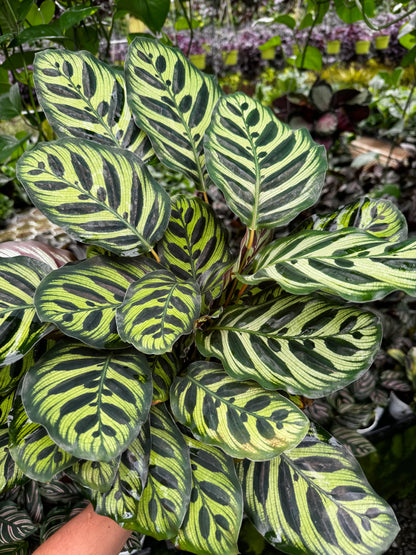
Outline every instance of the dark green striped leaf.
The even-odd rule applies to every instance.
[[[220,89],[212,77],[204,74],[194,67],[180,50],[171,48],[153,40],[142,38],[137,38],[131,43],[125,65],[128,101],[138,126],[146,132],[159,159],[170,168],[179,171],[192,179],[199,190],[205,190],[205,158],[203,150],[203,137],[211,118],[212,111],[221,93]]]
[[[112,518],[117,522],[122,525],[129,521],[135,513],[146,482],[148,472],[151,444],[149,423],[147,421],[142,427],[139,434],[122,454],[115,480],[110,490],[104,494],[90,489],[87,494],[94,506],[95,512]]]
[[[357,457],[363,457],[377,451],[376,447],[361,433],[355,430],[335,424],[335,425],[331,427],[331,431],[339,442],[349,447],[353,455]]]
[[[5,396],[15,391],[22,377],[35,362],[35,357],[34,355],[37,348],[42,343],[38,343],[36,347],[30,351],[23,357],[13,364],[1,367],[0,374],[0,396]],[[0,420],[4,417],[3,412],[0,415]]]
[[[158,240],[162,237],[169,222],[170,208],[170,197],[153,178],[137,156],[126,150],[104,146],[83,140],[71,139],[61,139],[54,142],[40,144],[32,150],[25,153],[19,161],[17,173],[20,180],[25,187],[33,203],[53,222],[84,243],[98,245],[116,254],[131,256],[150,251]]]
[[[250,275],[240,275],[239,279],[245,283],[253,284],[272,279],[279,283],[285,290],[297,294],[304,294],[319,290],[335,294],[345,299],[362,302],[379,299],[395,290],[402,290],[412,295],[416,295],[416,240],[410,239],[401,243],[393,243],[376,237],[369,233],[350,228],[333,232],[313,230],[302,231],[287,238],[278,239],[261,251],[255,260]]]
[[[9,438],[8,426],[4,423],[0,428],[0,494],[12,488],[25,482],[27,478],[16,464],[10,454],[8,446]]]
[[[102,493],[108,492],[114,484],[120,462],[120,456],[109,462],[92,461],[84,460],[75,462],[71,468],[66,471],[66,474],[80,485]]]
[[[100,348],[118,348],[127,346],[118,336],[115,318],[116,308],[121,305],[129,285],[143,276],[147,273],[160,267],[153,259],[141,257],[136,259],[121,260],[116,257],[97,256],[77,263],[69,264],[52,272],[45,278],[37,289],[34,299],[37,313],[41,321],[52,322],[67,335],[80,340],[90,346]]]
[[[180,367],[179,364],[179,360],[175,353],[171,352],[156,356],[149,356],[148,361],[152,371],[153,385],[153,396],[152,403],[158,403],[167,401],[169,398],[169,392],[172,382],[176,375]]]
[[[224,194],[230,207],[250,229],[271,228],[287,224],[303,210],[313,205],[319,197],[322,188],[327,167],[325,149],[314,142],[305,128],[294,131],[287,125],[279,121],[268,108],[263,107],[261,103],[240,92],[220,98],[213,113],[211,124],[206,131],[205,146],[207,168],[211,178]]]
[[[40,485],[40,494],[48,503],[55,504],[59,504],[74,505],[82,496],[81,489],[76,484],[69,482],[64,482],[60,480],[52,480],[51,482]]]
[[[140,351],[147,354],[162,354],[171,350],[178,338],[192,331],[194,321],[199,317],[201,302],[199,289],[196,283],[190,280],[186,281],[179,280],[171,272],[164,270],[151,272],[130,286],[127,292],[124,303],[117,309],[117,327],[121,339],[132,344]]]
[[[174,537],[178,532],[186,513],[190,498],[191,490],[191,467],[189,450],[181,434],[163,404],[153,405],[150,412],[152,448],[150,455],[148,481],[138,504],[134,518],[127,525],[128,527],[160,540]]]
[[[45,427],[52,438],[61,448],[79,458],[109,462],[119,455],[136,436],[142,424],[147,419],[152,397],[151,372],[145,357],[133,349],[112,352],[100,351],[87,347],[77,342],[62,341],[49,351],[29,370],[24,379],[22,391],[22,399],[29,418]]]
[[[7,393],[0,395],[0,426],[8,421],[10,412],[12,407],[15,395],[15,391],[11,391]],[[3,368],[0,369],[3,370]]]
[[[3,555],[27,555],[28,553],[28,547],[29,547],[27,542],[17,542],[17,543],[1,545],[0,543],[0,554]]]
[[[9,443],[10,454],[19,468],[31,479],[43,482],[48,482],[60,471],[68,467],[74,462],[74,458],[68,453],[64,451],[55,444],[48,434],[44,427],[29,420],[24,409],[20,396],[16,398],[11,416],[9,431],[10,442]]]
[[[254,379],[266,388],[279,389],[313,398],[321,397],[350,383],[367,370],[373,360],[381,342],[381,327],[377,317],[373,313],[351,306],[340,304],[318,296],[294,296],[285,294],[265,303],[247,307],[241,305],[228,309],[205,330],[198,330],[196,339],[199,351],[205,356],[214,356],[220,359],[229,375],[238,380]]]
[[[192,480],[191,501],[183,523],[175,542],[182,549],[200,555],[211,555],[215,553],[223,555],[235,555],[239,552],[237,542],[243,514],[241,486],[236,476],[232,459],[217,448],[203,444],[195,440],[184,437],[190,449],[192,473]]]
[[[332,437],[318,434],[312,429],[299,446],[268,462],[253,462],[246,460],[236,463],[243,489],[246,512],[259,531],[273,546],[285,552],[296,554],[312,553],[326,555],[343,554],[348,555],[359,553],[365,555],[385,552],[394,539],[399,529],[394,513],[385,501],[377,495],[368,483],[359,465],[347,448],[343,447]]]
[[[295,446],[304,438],[309,426],[309,422],[305,415],[290,401],[278,393],[265,390],[252,382],[237,382],[226,374],[220,364],[201,361],[190,365],[185,377],[175,379],[171,392],[171,407],[174,415],[178,421],[189,427],[196,438],[204,443],[219,446],[229,455],[236,458],[248,458],[252,460],[269,460],[282,452]]]
[[[34,78],[38,100],[58,138],[68,136],[76,138],[93,140],[98,143],[109,146],[119,146],[134,152],[146,162],[152,158],[154,153],[148,138],[135,124],[128,104],[123,74],[98,60],[94,55],[86,51],[75,52],[53,49],[37,53],[34,65]]]
[[[387,239],[392,242],[401,242],[407,239],[408,232],[406,219],[397,207],[390,201],[386,199],[370,199],[368,196],[344,206],[332,213],[327,215],[313,215],[301,224],[300,229],[312,229],[319,230],[334,231],[349,227],[353,227],[370,233],[381,239]]]
[[[36,531],[38,527],[34,524],[25,510],[19,508],[13,501],[8,500],[0,502],[0,544],[8,544],[18,542],[32,535]]]
[[[48,266],[32,258],[21,256],[0,259],[0,364],[8,365],[19,359],[31,349],[34,345],[38,341],[52,329],[51,325],[46,323],[42,324],[36,315],[33,299],[36,288],[42,280],[51,270]]]
[[[183,195],[178,195],[172,204],[171,218],[165,234],[158,246],[158,253],[163,263],[179,278],[185,280],[192,278],[200,286],[202,294],[208,295],[208,302],[219,296],[222,290],[222,280],[218,283],[214,280],[215,287],[210,278],[214,275],[228,267],[231,261],[231,257],[227,247],[227,236],[215,214],[210,206],[196,197],[187,197]]]

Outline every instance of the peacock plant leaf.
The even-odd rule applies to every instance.
[[[16,390],[22,377],[35,362],[35,353],[38,349],[37,346],[42,344],[42,342],[30,351],[23,357],[13,364],[1,367],[0,376],[0,395],[3,396],[10,393],[14,393]]]
[[[309,426],[309,420],[290,400],[275,392],[267,391],[252,382],[237,382],[226,374],[221,365],[213,362],[200,361],[191,364],[185,376],[176,378],[171,391],[171,405],[172,411],[178,421],[191,429],[195,438],[206,444],[216,445],[235,458],[248,458],[252,460],[268,460],[297,445],[304,438]]]
[[[0,555],[28,555],[29,545],[27,541],[23,541],[19,542],[0,545]]]
[[[112,487],[116,479],[121,455],[109,462],[104,462],[83,460],[79,460],[74,463],[71,468],[66,470],[65,474],[70,478],[81,486],[103,493],[108,492]]]
[[[381,326],[378,319],[373,313],[318,296],[306,296],[300,297],[286,294],[275,299],[249,307],[237,306],[225,310],[220,318],[214,321],[204,330],[198,330],[196,338],[197,347],[203,356],[213,356],[220,359],[227,373],[233,378],[239,380],[253,379],[265,388],[279,389],[313,398],[321,397],[350,383],[367,370],[374,358],[381,342]]]
[[[0,259],[0,366],[10,365],[22,357],[43,337],[53,328],[49,323],[41,323],[36,314],[33,299],[35,291],[40,282],[52,269],[48,266],[32,258],[23,256]]]
[[[176,545],[186,551],[190,551],[197,555],[210,555],[217,553],[223,555],[235,555],[239,552],[237,542],[243,514],[241,486],[237,478],[232,459],[215,447],[209,446],[184,436],[190,450],[192,473],[192,484],[190,504],[183,523],[176,540]]]
[[[130,444],[126,450],[122,453],[115,480],[111,488],[108,492],[103,493],[93,490],[88,490],[87,495],[92,502],[95,512],[105,516],[109,516],[121,525],[130,519],[135,513],[138,502],[141,496],[146,483],[149,467],[149,461],[151,445],[150,428],[148,421],[142,427],[139,434]]]
[[[38,526],[33,523],[29,515],[25,510],[20,508],[12,500],[7,500],[0,502],[0,544],[10,544],[26,539],[38,530]]]
[[[401,290],[411,295],[416,295],[416,243],[413,238],[397,244],[378,238],[367,232],[362,232],[352,228],[332,232],[315,230],[306,230],[284,238],[275,240],[259,253],[250,271],[250,275],[239,275],[238,279],[247,284],[255,284],[268,280],[274,280],[286,290],[292,293],[302,295],[318,290],[337,295],[347,300],[362,302],[379,299],[396,290]]]
[[[171,216],[169,224],[165,234],[158,246],[158,253],[162,263],[168,267],[176,276],[184,280],[192,279],[200,286],[202,295],[206,295],[209,302],[218,297],[222,291],[222,279],[218,282],[214,279],[214,287],[210,277],[217,274],[229,267],[232,260],[227,243],[227,236],[212,208],[206,203],[196,197],[187,197],[179,194],[172,203]]]
[[[237,463],[237,471],[242,484],[246,513],[259,531],[275,547],[284,552],[295,554],[349,555],[358,551],[364,555],[383,553],[388,547],[399,528],[393,512],[386,502],[376,494],[367,481],[359,465],[348,449],[342,446],[331,435],[318,433],[311,426],[311,431],[297,447],[269,461],[261,462],[241,461]]]
[[[317,215],[313,215],[302,223],[299,229],[310,229],[330,231],[336,231],[348,227],[353,227],[370,233],[381,239],[386,239],[394,243],[405,241],[408,236],[408,229],[406,220],[404,216],[397,207],[390,201],[386,199],[372,199],[368,197],[364,197],[347,205],[328,215],[321,216]]]
[[[102,351],[93,349],[75,341],[63,340],[41,357],[25,376],[22,388],[22,400],[29,418],[45,427],[54,442],[67,452],[81,459],[109,462],[119,455],[131,442],[136,436],[142,425],[147,419],[152,397],[151,372],[145,357],[133,349],[118,351]]]
[[[231,210],[252,230],[277,227],[288,223],[303,210],[313,205],[319,197],[322,188],[327,167],[325,149],[314,142],[306,129],[293,130],[287,125],[277,120],[269,108],[263,107],[261,103],[248,97],[241,92],[219,98],[204,140],[207,167],[210,177],[224,194]]]
[[[153,405],[150,411],[150,424],[152,448],[150,455],[148,480],[146,486],[138,503],[132,520],[126,523],[127,527],[153,537],[159,540],[172,538],[176,536],[182,523],[189,504],[191,491],[191,466],[189,450],[187,445],[164,404]]]
[[[15,391],[11,391],[1,395],[0,400],[0,425],[7,423],[10,416],[10,412],[12,408],[15,396]]]
[[[118,331],[122,340],[132,344],[140,351],[147,354],[163,354],[170,351],[179,337],[192,331],[193,325],[200,313],[201,299],[199,288],[193,280],[182,281],[168,270],[159,270],[149,273],[131,285],[128,290],[123,304],[117,309],[116,316]]]
[[[179,359],[175,353],[173,352],[160,355],[147,357],[150,366],[152,370],[153,386],[153,398],[152,403],[156,404],[167,401],[169,398],[169,393],[172,383],[180,368],[180,363]]]
[[[62,139],[49,143],[42,143],[22,156],[18,164],[18,175],[32,201],[50,220],[64,229],[71,235],[87,244],[96,244],[118,255],[133,256],[150,251],[158,240],[162,237],[169,222],[170,208],[170,197],[153,178],[137,156],[127,150],[104,146],[84,140]]]
[[[182,52],[147,38],[135,38],[131,44],[125,65],[125,74],[127,86],[128,100],[138,126],[146,132],[159,159],[167,166],[184,174],[194,181],[198,190],[205,191],[206,172],[203,145],[204,133],[210,122],[212,111],[222,92],[213,78],[204,74],[191,64]]]
[[[41,283],[37,289],[34,298],[37,313],[41,321],[53,323],[68,336],[75,338],[93,347],[106,349],[128,347],[121,340],[117,332],[116,321],[116,308],[120,306],[130,284],[144,276],[147,272],[151,272],[160,267],[154,259],[142,257],[122,260],[117,257],[96,256],[77,263],[67,265],[57,270],[52,271]]]
[[[10,453],[16,464],[23,472],[27,476],[33,480],[44,482],[50,481],[57,473],[71,465],[75,461],[74,457],[60,448],[53,441],[48,434],[45,428],[38,424],[29,420],[24,409],[20,396],[17,396],[11,414],[12,417],[9,428],[9,447]]]
[[[8,445],[9,441],[9,433],[7,424],[2,424],[0,427],[0,493],[3,493],[27,481],[28,479],[18,466],[15,463],[12,457],[11,457]]]
[[[127,100],[123,73],[98,60],[94,55],[86,51],[74,52],[53,49],[38,52],[35,57],[33,74],[38,101],[57,137],[71,137],[79,139],[88,139],[107,146],[115,146],[130,150],[136,154],[145,162],[151,160],[155,154],[145,133],[135,125]]]

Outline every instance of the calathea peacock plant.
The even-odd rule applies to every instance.
[[[292,235],[273,239],[273,229],[285,226],[318,199],[326,170],[325,152],[303,129],[294,132],[260,104],[242,93],[225,96],[214,80],[191,65],[181,52],[150,39],[138,38],[131,45],[123,74],[101,63],[88,53],[47,50],[36,55],[34,75],[38,100],[59,140],[39,144],[20,159],[17,175],[35,205],[71,236],[89,246],[87,259],[53,267],[33,256],[16,256],[0,260],[2,416],[1,485],[4,491],[29,478],[45,482],[64,474],[81,485],[97,512],[110,516],[122,525],[157,539],[169,539],[182,549],[198,554],[235,554],[243,513],[270,543],[287,553],[366,554],[386,551],[399,529],[390,507],[371,488],[350,452],[304,416],[303,404],[340,389],[365,374],[382,340],[378,317],[352,303],[380,298],[396,289],[416,294],[416,241],[407,239],[406,221],[392,204],[367,199],[327,217],[314,217]],[[247,228],[237,259],[230,256],[228,236],[210,204],[209,186],[218,186],[230,208]],[[171,197],[153,178],[148,165],[155,156],[167,167],[183,173],[195,183],[195,195]]]

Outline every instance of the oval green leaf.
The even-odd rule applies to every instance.
[[[194,181],[199,190],[205,190],[205,157],[203,149],[203,137],[211,118],[212,111],[221,93],[220,89],[212,77],[204,74],[194,67],[180,50],[171,48],[151,39],[137,38],[131,43],[125,65],[128,100],[138,126],[146,132],[159,159],[167,166],[184,174]]]
[[[180,368],[180,363],[179,359],[175,353],[171,352],[163,355],[152,356],[148,356],[148,361],[152,371],[153,387],[153,398],[152,402],[153,404],[164,402],[168,400],[171,385]]]
[[[236,555],[239,551],[237,542],[243,514],[241,486],[236,475],[233,460],[217,448],[203,444],[191,438],[184,437],[190,450],[192,473],[192,487],[190,504],[183,523],[175,542],[181,549],[200,555],[211,555],[216,552],[225,555]]]
[[[127,290],[131,283],[139,279],[147,273],[160,267],[155,260],[142,257],[135,259],[121,260],[115,257],[96,256],[77,263],[67,265],[50,273],[42,282],[36,291],[34,298],[37,313],[41,321],[52,322],[68,336],[78,339],[90,346],[98,348],[117,348],[128,347],[121,340],[117,332],[115,316],[117,307],[121,305]]]
[[[304,438],[309,426],[309,420],[293,403],[278,393],[265,390],[252,382],[237,382],[225,373],[220,364],[201,361],[190,364],[186,376],[176,378],[171,391],[171,407],[174,415],[178,421],[190,428],[196,438],[204,443],[218,446],[233,458],[248,458],[252,460],[269,460],[282,452],[295,446]]]
[[[134,152],[145,162],[149,161],[154,155],[150,142],[145,133],[135,125],[127,100],[123,74],[100,61],[88,51],[74,52],[54,49],[38,52],[35,57],[33,74],[38,100],[48,120],[58,137],[72,137],[82,139],[88,139],[107,146],[118,146]]]
[[[319,197],[322,188],[327,167],[325,151],[324,147],[316,144],[306,129],[293,130],[287,125],[279,121],[268,108],[263,107],[261,103],[248,97],[242,92],[220,98],[212,115],[212,121],[206,132],[205,147],[207,168],[211,178],[224,194],[231,209],[250,229],[271,228],[287,224],[303,210],[313,205]]]
[[[277,239],[260,252],[251,269],[251,275],[239,275],[238,279],[245,283],[251,284],[273,279],[286,290],[295,294],[305,294],[319,290],[337,295],[347,300],[362,302],[380,299],[395,290],[401,290],[411,295],[416,295],[416,240],[410,239],[401,243],[395,243],[377,238],[369,233],[350,228],[333,232],[313,230],[302,231],[287,238]]]
[[[197,331],[197,346],[203,356],[214,356],[220,359],[229,375],[238,380],[254,379],[265,388],[282,389],[290,393],[304,395],[311,398],[321,397],[352,382],[368,369],[377,353],[381,339],[381,326],[378,319],[374,314],[352,306],[344,305],[319,297],[284,295],[276,299],[249,307],[239,306],[228,309],[206,329]]]
[[[51,270],[47,265],[32,258],[23,256],[0,259],[0,365],[8,365],[18,360],[25,354],[44,336],[53,328],[50,324],[40,322],[36,314],[33,299],[35,291],[40,282]]]
[[[148,481],[138,504],[136,513],[133,519],[126,523],[127,527],[153,537],[159,540],[172,538],[177,534],[185,516],[190,499],[191,489],[191,467],[189,449],[164,404],[153,405],[150,411],[150,417],[152,449],[150,455]]]
[[[151,250],[156,242],[162,237],[169,222],[170,208],[170,197],[153,178],[137,156],[126,150],[104,146],[83,140],[61,139],[54,142],[40,144],[20,158],[17,171],[18,178],[25,187],[33,203],[54,223],[82,242],[101,246],[114,253],[126,256],[134,256]]]
[[[27,481],[27,478],[14,461],[10,454],[9,447],[8,449],[9,435],[8,426],[4,424],[0,426],[0,493],[6,492],[14,487]]]
[[[34,524],[26,510],[19,508],[12,500],[8,500],[0,502],[0,544],[11,544],[27,538],[37,531],[38,525]]]
[[[185,282],[178,279],[170,272],[165,270],[151,272],[130,286],[127,292],[124,303],[117,309],[117,325],[119,334],[122,340],[132,344],[140,351],[147,354],[163,354],[171,350],[178,338],[191,332],[195,321],[199,317],[201,302],[199,289],[196,283],[190,280]]]
[[[80,485],[102,493],[108,492],[112,487],[115,481],[120,462],[120,457],[116,457],[115,459],[109,462],[105,462],[82,460],[75,462],[70,469],[66,470],[65,474]]]
[[[359,553],[366,555],[385,552],[394,539],[399,529],[394,513],[385,501],[375,493],[367,481],[359,465],[348,449],[339,444],[332,436],[316,434],[312,429],[299,446],[268,462],[253,462],[246,460],[237,463],[237,469],[242,485],[245,501],[245,511],[258,530],[272,545],[280,550],[294,554],[315,553],[326,555]]]
[[[29,418],[45,427],[55,443],[69,453],[79,458],[109,462],[119,455],[136,436],[140,428],[147,418],[152,398],[151,372],[145,357],[133,349],[112,352],[98,351],[76,342],[62,341],[45,354],[28,372],[24,378],[22,390],[22,399]]]

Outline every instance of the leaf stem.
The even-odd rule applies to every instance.
[[[159,264],[160,262],[160,258],[154,249],[149,250],[154,257]]]
[[[206,191],[203,191],[204,202],[205,201],[208,205],[209,203],[209,201]]]
[[[247,251],[250,250],[253,244],[254,237],[255,231],[254,229],[250,229],[250,234],[247,246]]]

